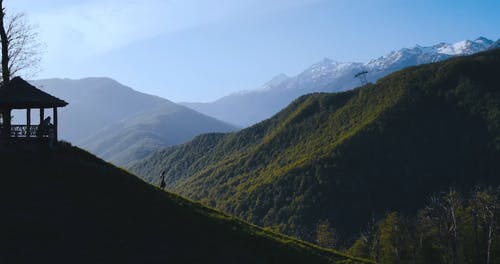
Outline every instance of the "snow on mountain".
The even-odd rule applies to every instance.
[[[470,55],[487,49],[494,41],[481,37],[473,41],[465,40],[450,44],[448,43],[440,43],[436,45],[428,47],[424,47],[417,45],[413,48],[410,49],[406,48],[396,51],[394,51],[386,55],[370,61],[366,65],[368,70],[373,71],[378,71],[387,70],[392,68],[399,69],[410,66],[440,61],[448,58],[454,56]]]
[[[494,41],[481,37],[473,41],[467,40],[457,42],[452,44],[448,44],[444,43],[435,50],[439,53],[450,55],[469,55],[487,49]]]
[[[288,80],[287,89],[306,84],[307,86],[315,85],[317,90],[312,91],[330,91],[331,89],[325,90],[323,86],[336,83],[337,87],[333,91],[339,91],[353,88],[356,83],[350,82],[355,73],[365,70],[369,72],[367,78],[371,81],[375,81],[379,78],[389,73],[406,67],[445,60],[453,56],[470,55],[487,49],[495,42],[484,37],[480,37],[473,41],[469,40],[460,41],[452,44],[446,43],[440,43],[436,45],[426,47],[417,45],[412,48],[405,48],[395,51],[364,64],[355,62],[339,62],[326,58],[313,65],[300,74]]]
[[[257,89],[229,95],[210,103],[185,103],[183,104],[205,114],[227,122],[243,126],[248,126],[271,116],[287,105],[294,99],[303,94],[314,92],[334,92],[348,90],[360,85],[359,80],[355,79],[354,75],[362,71],[368,71],[367,80],[373,82],[382,77],[393,72],[407,67],[444,60],[454,56],[468,55],[485,50],[495,45],[493,41],[483,37],[473,40],[466,40],[453,43],[441,43],[426,47],[417,45],[412,48],[404,48],[372,60],[367,63],[351,62],[339,62],[326,58],[314,64],[299,74],[293,77],[283,76],[275,78]],[[500,46],[497,40],[496,45]]]
[[[361,66],[361,63],[345,62],[339,62],[326,58],[321,61],[313,65],[307,70],[298,76],[304,78],[319,79],[327,77],[328,78],[336,78],[347,72],[349,72],[354,68]]]
[[[337,83],[339,89],[345,89],[344,85],[350,80],[352,80],[352,76],[359,71],[364,69],[364,65],[362,63],[350,62],[339,62],[326,58],[313,65],[301,73],[276,87],[273,89],[302,91],[299,95],[308,92],[324,91],[320,89],[334,82]],[[349,76],[348,80],[344,80],[346,76]]]
[[[394,71],[410,66],[440,61],[446,59],[450,57],[450,55],[437,52],[435,47],[422,47],[418,45],[410,49],[406,48],[396,51],[394,51],[386,55],[370,61],[365,64],[367,71],[371,72],[371,75],[378,75],[370,81],[374,81],[379,78],[386,74],[386,72],[390,72]],[[383,74],[376,73],[378,72],[383,72]]]

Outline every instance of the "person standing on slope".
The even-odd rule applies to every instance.
[[[166,186],[165,177],[166,173],[164,169],[160,174],[160,189],[163,190],[164,190],[164,189]]]

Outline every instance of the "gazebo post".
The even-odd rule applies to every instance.
[[[3,136],[6,138],[10,138],[11,136],[11,109],[9,108],[7,109],[5,109],[2,114],[3,120],[3,127],[5,135]]]
[[[54,142],[57,142],[58,140],[58,122],[57,107],[54,107],[53,110],[53,117],[54,121],[53,119],[54,131]]]
[[[40,121],[38,130],[39,129],[38,135],[39,137],[43,137],[43,136],[40,130],[42,126],[44,118],[44,108],[40,108]]]
[[[27,124],[27,128],[26,135],[29,139],[30,135],[31,129],[31,108],[27,108],[26,116]]]

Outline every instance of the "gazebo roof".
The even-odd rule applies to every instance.
[[[67,105],[68,103],[41,90],[30,84],[26,81],[19,77],[15,77],[6,85],[2,85],[0,88],[0,108],[22,109],[29,108],[44,108],[63,107]]]

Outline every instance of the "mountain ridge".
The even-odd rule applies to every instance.
[[[494,44],[493,41],[482,37],[472,40],[460,41],[452,44],[442,43],[427,47],[417,45],[412,48],[404,48],[371,60],[366,63],[354,62],[337,62],[329,58],[325,58],[309,67],[299,74],[271,87],[265,93],[260,89],[246,91],[245,93],[235,93],[210,103],[180,103],[196,110],[224,121],[244,127],[251,125],[270,117],[301,95],[313,92],[331,92],[348,90],[358,86],[360,82],[354,78],[355,73],[368,70],[367,79],[371,83],[388,74],[406,67],[445,60],[453,56],[468,55],[487,49]]]
[[[391,210],[412,213],[412,208],[418,208],[428,196],[454,185],[459,186],[482,183],[498,183],[500,148],[500,97],[496,77],[500,68],[500,49],[465,57],[459,57],[441,62],[412,67],[394,73],[361,88],[333,94],[318,93],[302,96],[271,118],[235,133],[202,135],[188,143],[159,151],[133,166],[132,170],[149,182],[155,181],[163,169],[168,175],[168,189],[263,226],[267,226],[310,241],[314,240],[314,226],[320,220],[327,219],[337,228],[340,234],[348,238],[367,224],[372,214],[379,215]]]
[[[118,165],[124,166],[141,158],[160,147],[182,143],[201,133],[214,132],[226,132],[236,130],[235,126],[197,112],[191,109],[160,97],[139,92],[110,78],[91,77],[76,80],[70,79],[46,79],[31,82],[36,86],[49,93],[66,99],[72,103],[60,110],[60,138],[69,141],[90,151],[101,157]],[[20,116],[21,121],[24,115]]]

